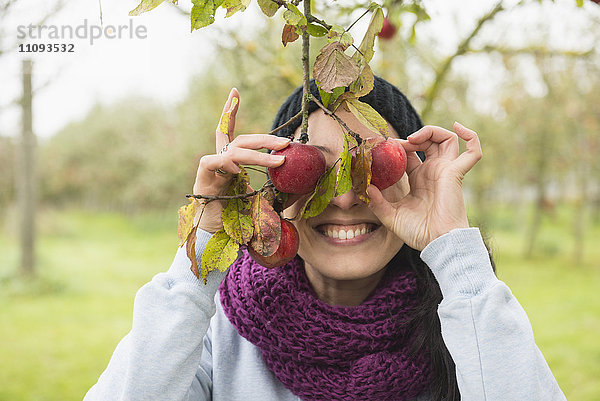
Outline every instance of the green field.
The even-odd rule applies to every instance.
[[[130,329],[134,293],[155,274],[168,268],[176,249],[176,211],[168,216],[127,217],[114,214],[94,214],[82,212],[46,212],[39,217],[38,277],[32,281],[14,277],[19,256],[15,222],[8,215],[0,224],[0,370],[0,401],[19,401],[80,400],[106,366],[116,344]],[[600,247],[600,224],[589,228],[586,239],[586,251],[582,265],[574,265],[570,257],[572,250],[568,210],[544,225],[539,241],[539,251],[533,259],[525,261],[521,258],[523,234],[515,229],[513,224],[492,224],[490,243],[494,249],[500,278],[507,282],[527,312],[532,322],[537,342],[569,400],[600,400],[600,296]]]

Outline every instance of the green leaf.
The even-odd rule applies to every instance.
[[[327,107],[334,102],[335,102],[337,98],[345,92],[345,87],[338,87],[333,89],[332,93],[327,92],[321,89],[319,81],[318,83],[317,81],[317,85],[321,99],[322,104],[326,107]]]
[[[369,64],[365,64],[357,80],[352,83],[349,88],[350,92],[354,93],[356,98],[359,98],[369,93],[374,87],[374,75],[371,68],[370,68]]]
[[[340,154],[340,160],[341,158],[340,167],[338,170],[335,185],[335,196],[343,195],[344,194],[352,189],[352,178],[350,174],[351,173],[352,159],[352,155],[349,150],[349,144],[352,143],[356,144],[356,141],[351,136],[344,132],[344,148]]]
[[[222,212],[223,227],[226,233],[234,240],[240,244],[247,244],[252,238],[254,228],[251,215],[251,202],[246,198],[239,198],[235,199],[229,199],[226,206]],[[246,194],[249,182],[249,178],[246,170],[241,167],[241,172],[235,175],[227,191],[228,196]]]
[[[200,272],[205,284],[208,273],[214,270],[225,271],[238,257],[239,244],[231,238],[229,236],[223,229],[215,233],[209,240],[202,255]]]
[[[368,104],[360,101],[357,99],[348,99],[345,103],[349,110],[361,123],[374,132],[382,135],[387,138],[388,134],[388,126],[386,120],[374,109]]]
[[[276,13],[280,6],[280,5],[270,0],[258,0],[258,3],[262,11],[266,16],[271,17]]]
[[[165,0],[142,0],[138,6],[133,10],[129,12],[129,16],[136,16],[140,14],[151,10],[155,8],[163,2]]]
[[[222,4],[223,0],[192,0],[193,6],[191,12],[191,31],[207,26],[215,22],[215,18],[214,18],[216,9]]]
[[[250,2],[250,0],[224,0],[222,6],[222,7],[227,9],[226,18],[231,16],[237,12],[240,11],[245,11],[245,9],[249,6]]]
[[[353,142],[356,143],[356,141],[346,133],[344,131],[344,145],[342,153],[340,155],[341,161],[339,169],[338,169],[336,181],[335,196],[341,195],[347,192],[352,189],[351,172],[351,166],[352,156],[349,150],[349,143]]]
[[[335,193],[336,178],[335,169],[332,167],[320,178],[313,193],[305,205],[301,216],[304,218],[314,217],[320,214],[327,206],[332,199]]]
[[[311,24],[307,24],[307,31],[311,36],[316,37],[322,37],[328,34],[328,30],[324,27],[320,25],[309,23]]]
[[[288,25],[299,26],[303,27],[307,25],[307,20],[303,13],[293,4],[287,4],[287,10],[283,13],[283,17]]]
[[[346,87],[358,78],[360,74],[360,70],[356,62],[350,57],[344,53],[343,45],[337,42],[333,42],[326,45],[322,48],[314,63],[313,72],[314,79],[319,82],[322,90],[331,93],[336,87]]]
[[[363,56],[366,62],[366,63],[370,62],[374,54],[374,45],[375,39],[377,35],[381,30],[383,25],[384,20],[384,16],[383,11],[381,7],[377,7],[374,12],[370,21],[369,25],[361,43],[358,48],[358,51],[352,56],[358,63]]]
[[[350,33],[346,32],[344,27],[338,25],[334,25],[329,31],[327,37],[328,35],[328,43],[332,43],[336,42],[342,44],[344,51],[353,44],[354,40]]]

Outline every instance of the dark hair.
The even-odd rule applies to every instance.
[[[440,321],[437,312],[438,305],[442,300],[441,290],[429,267],[421,260],[419,251],[404,245],[389,264],[405,269],[412,269],[417,276],[419,302],[407,324],[412,342],[412,352],[429,354],[432,362],[432,377],[429,396],[434,400],[454,401],[461,400],[457,382],[455,364],[442,338]],[[360,100],[369,104],[389,122],[401,138],[405,138],[410,134],[423,126],[420,118],[406,97],[398,88],[381,78],[375,77],[374,89]],[[301,110],[302,94],[302,87],[298,87],[288,98],[279,109],[273,124],[273,128],[281,126]],[[297,119],[293,124],[276,132],[276,136],[293,137],[295,131],[301,122]],[[313,79],[311,83],[311,93],[320,100],[317,87]],[[309,114],[319,107],[312,101],[309,107]],[[424,160],[424,155],[420,154],[421,159]]]

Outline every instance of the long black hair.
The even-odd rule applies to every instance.
[[[412,342],[411,346],[412,352],[429,354],[432,365],[432,377],[430,388],[430,396],[432,400],[455,401],[461,400],[457,382],[455,364],[442,338],[440,321],[437,311],[443,295],[433,274],[427,265],[421,260],[419,251],[404,245],[390,263],[392,268],[410,269],[416,273],[418,284],[418,306],[412,311],[410,319],[407,324]],[[393,85],[376,75],[373,91],[359,99],[369,104],[383,116],[403,139],[423,126],[420,117],[403,93]],[[281,106],[273,123],[273,129],[283,125],[300,111],[303,96],[302,87],[298,87]],[[294,123],[276,132],[277,136],[293,138],[296,128],[301,124],[299,119]],[[312,95],[320,99],[317,87],[313,79],[310,88]],[[312,101],[309,106],[309,114],[319,107]],[[419,157],[424,161],[425,155],[419,152]]]

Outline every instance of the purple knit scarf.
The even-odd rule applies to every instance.
[[[256,264],[245,251],[231,268],[220,288],[220,299],[225,313],[240,335],[259,348],[268,367],[286,388],[304,400],[411,400],[427,390],[431,375],[430,361],[427,355],[413,355],[409,352],[405,325],[407,314],[416,304],[417,283],[414,273],[389,269],[375,290],[361,305],[353,307],[331,306],[317,298],[306,277],[302,260],[297,258],[280,268],[268,269]]]

